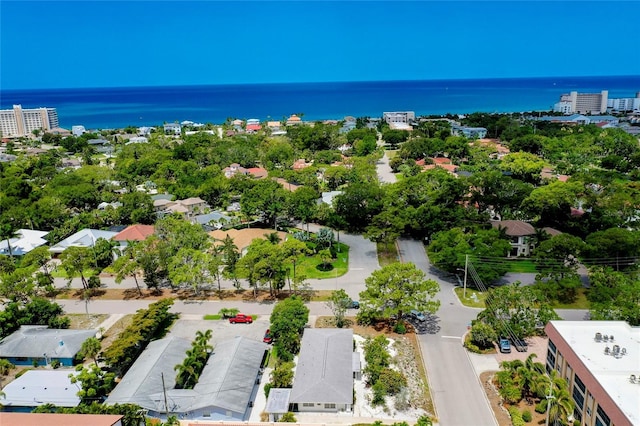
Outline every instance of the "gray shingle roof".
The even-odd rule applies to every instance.
[[[20,327],[20,329],[0,341],[0,358],[16,357],[41,358],[46,353],[47,358],[73,358],[80,349],[84,341],[90,337],[95,337],[97,330],[89,330],[50,329],[46,326],[25,325]]]
[[[300,354],[296,369],[290,400],[291,403],[302,403],[307,402],[322,403],[353,404],[353,330],[347,329],[305,329],[302,341]]]
[[[267,347],[264,343],[240,337],[221,342],[215,347],[194,389],[174,389],[176,373],[173,366],[182,363],[192,343],[184,339],[172,337],[151,342],[107,399],[106,404],[127,403],[135,403],[146,409],[161,412],[165,410],[161,378],[161,373],[164,373],[165,385],[169,408],[172,413],[182,413],[212,406],[239,413],[245,413],[253,391],[258,373]]]

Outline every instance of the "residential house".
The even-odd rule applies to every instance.
[[[186,357],[186,351],[192,346],[188,340],[175,337],[168,337],[150,343],[109,396],[105,403],[109,405],[129,403],[137,404],[147,411],[149,416],[165,419],[168,412],[182,419],[194,419],[218,421],[244,421],[248,420],[260,381],[268,346],[261,342],[239,337],[218,343],[213,351],[193,389],[176,389],[176,373],[173,366],[180,364]]]
[[[195,216],[191,219],[193,223],[196,223],[201,225],[208,231],[215,229],[220,229],[226,224],[231,223],[231,217],[217,211],[214,211],[209,213]]]
[[[40,246],[48,244],[48,242],[43,238],[50,232],[46,231],[41,231],[25,229],[19,229],[17,232],[17,237],[0,241],[0,255],[6,255],[21,256]]]
[[[186,199],[180,200],[176,200],[176,204],[177,203],[183,206],[187,209],[190,216],[195,214],[204,213],[209,207],[205,200],[198,197],[192,197]]]
[[[259,179],[266,178],[268,175],[268,171],[265,169],[261,167],[253,167],[255,168],[251,168],[247,169],[248,174],[252,175],[253,178]]]
[[[487,129],[483,127],[471,127],[456,125],[452,125],[451,127],[453,135],[462,136],[473,139],[484,139],[487,133]]]
[[[533,226],[527,222],[516,220],[497,220],[491,222],[492,227],[499,230],[504,229],[505,233],[509,238],[512,247],[510,252],[508,253],[508,257],[529,256],[531,253],[534,246],[531,241],[536,232]]]
[[[118,242],[122,250],[128,246],[129,241],[143,241],[155,233],[155,229],[153,225],[147,225],[138,224],[134,225],[131,225],[126,228],[112,237],[112,240]]]
[[[258,238],[265,239],[269,233],[277,232],[271,229],[245,228],[240,230],[234,229],[224,230],[217,230],[209,232],[208,235],[212,237],[215,241],[220,242],[224,240],[229,235],[238,249],[241,253],[245,252],[247,247],[250,245],[253,240]],[[277,231],[278,236],[281,242],[285,241],[287,237],[287,233],[282,231]]]
[[[144,136],[136,136],[129,138],[125,145],[128,145],[136,143],[148,143],[148,138]]]
[[[49,426],[122,426],[122,415],[77,414],[41,413],[4,413],[0,412],[0,425],[5,426],[40,426],[44,425]]]
[[[96,336],[97,330],[52,329],[41,325],[23,325],[16,331],[0,341],[0,359],[6,359],[16,365],[32,365],[35,361],[42,365],[48,365],[54,360],[58,360],[63,366],[74,366],[74,356],[79,352],[83,342],[89,338]]]
[[[82,125],[73,125],[72,128],[71,132],[75,137],[79,137],[83,135],[86,131],[85,127]]]
[[[225,177],[230,178],[236,175],[237,174],[247,175],[248,173],[247,169],[241,166],[241,165],[237,163],[233,163],[229,166],[224,168],[223,171]]]
[[[287,126],[294,125],[298,125],[302,124],[302,121],[300,117],[295,114],[293,114],[287,119],[286,124]]]
[[[310,162],[306,162],[305,158],[303,158],[296,160],[293,164],[293,170],[301,170],[306,168],[312,166],[313,162],[313,160]]]
[[[164,133],[167,134],[176,135],[180,135],[182,130],[180,124],[176,123],[168,123],[163,125]]]
[[[321,197],[322,198],[318,199],[318,204],[323,203],[332,206],[335,198],[343,193],[343,191],[331,191],[327,192],[323,192],[321,193]]]
[[[1,391],[6,395],[0,398],[2,406],[2,411],[28,413],[38,406],[46,404],[52,404],[59,407],[76,407],[80,402],[80,397],[76,395],[81,388],[81,382],[71,383],[69,375],[77,374],[73,369],[37,370],[29,370],[5,386]],[[5,426],[4,417],[0,414],[0,425]],[[44,425],[50,423],[40,423]]]
[[[85,228],[77,232],[54,245],[48,250],[53,254],[59,254],[69,247],[93,247],[96,241],[101,238],[109,240],[118,233],[117,232],[105,231]]]
[[[278,183],[285,189],[291,192],[294,192],[302,186],[300,185],[293,184],[282,178],[275,178],[274,180]]]
[[[574,404],[573,419],[585,426],[599,426],[608,425],[623,426],[640,425],[640,328],[631,326],[624,321],[550,321],[545,328],[545,334],[549,337],[546,356],[546,372],[554,371],[568,383],[568,390]]]
[[[297,364],[289,401],[294,411],[307,412],[351,412],[353,405],[354,374],[353,363],[353,329],[306,328],[302,337],[300,354]]]

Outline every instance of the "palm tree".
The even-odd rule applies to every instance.
[[[534,362],[534,360],[537,356],[534,352],[528,356],[523,365],[517,368],[516,373],[520,376],[522,388],[524,395],[531,395],[536,389],[540,379],[540,377],[544,375],[544,365],[538,362]]]
[[[5,223],[0,226],[0,241],[6,240],[8,249],[8,253],[10,257],[13,257],[13,253],[10,240],[19,237],[19,231],[15,230],[11,224]]]
[[[547,411],[547,424],[567,424],[569,416],[573,413],[574,407],[574,402],[569,392],[567,381],[560,377],[554,369],[549,376],[544,375],[538,384],[537,391],[538,395],[544,395],[540,405]]]
[[[113,265],[116,274],[115,278],[115,282],[119,284],[124,280],[126,276],[133,276],[139,295],[142,296],[142,292],[137,277],[138,273],[140,273],[142,266],[139,261],[139,252],[140,248],[138,244],[134,242],[129,242],[122,255],[117,258]]]
[[[101,348],[101,344],[99,340],[95,337],[91,337],[84,341],[78,354],[84,358],[89,358],[93,359],[96,366],[98,366],[97,361],[97,356],[100,352]]]

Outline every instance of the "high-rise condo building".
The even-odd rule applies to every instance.
[[[606,114],[608,97],[608,91],[605,90],[600,93],[579,93],[575,91],[561,95],[559,102],[554,105],[554,111],[569,114],[577,113],[582,114]]]
[[[46,131],[59,127],[58,115],[55,108],[45,108],[45,107],[30,109],[23,109],[21,105],[14,105],[12,109],[0,110],[0,132],[2,137],[17,137],[30,135],[35,129]]]

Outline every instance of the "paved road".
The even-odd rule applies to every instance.
[[[389,158],[388,153],[386,150],[382,159],[378,161],[377,166],[377,172],[379,181],[383,183],[396,183],[397,179],[394,173],[393,173],[389,164]]]
[[[418,335],[428,373],[431,392],[436,408],[439,424],[447,426],[489,426],[497,424],[484,392],[466,351],[461,344],[461,338],[471,321],[476,315],[478,310],[463,307],[458,301],[453,292],[454,285],[440,278],[429,263],[422,243],[418,241],[401,239],[399,243],[401,259],[406,262],[412,262],[427,274],[428,278],[436,280],[440,285],[440,291],[437,297],[442,303],[438,313],[428,318],[429,326],[427,333]]]

